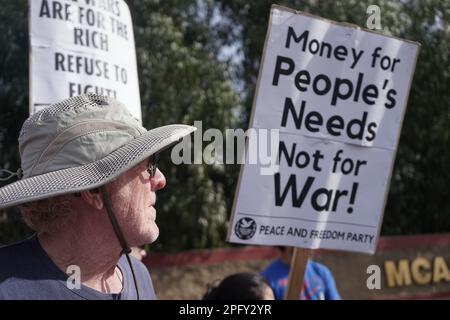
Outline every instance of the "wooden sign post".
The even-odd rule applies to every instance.
[[[310,250],[306,249],[298,248],[294,248],[291,260],[290,266],[290,270],[286,295],[286,300],[299,300],[300,298],[301,291],[303,287],[304,277],[308,261],[310,254]]]

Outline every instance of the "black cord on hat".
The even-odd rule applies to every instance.
[[[13,172],[9,170],[5,169],[0,169],[0,173],[6,172],[5,173],[9,174],[8,176],[4,178],[0,178],[0,181],[7,181],[13,177],[16,176],[20,179],[23,177],[23,172],[21,168],[20,168],[15,172]]]
[[[103,186],[100,188],[105,206],[107,212],[117,238],[122,248],[121,254],[125,254],[126,257],[131,270],[137,296],[137,300],[140,300],[139,290],[134,268],[131,260],[129,255],[132,251],[127,244],[124,237],[116,218],[112,209],[108,194],[106,188]]]

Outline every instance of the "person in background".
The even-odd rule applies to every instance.
[[[224,278],[219,284],[209,288],[203,297],[203,300],[274,300],[274,294],[269,284],[261,276],[249,273],[236,273]]]
[[[325,265],[309,260],[305,271],[303,287],[300,299],[303,300],[340,300],[341,298],[336,286],[335,280],[330,270]],[[287,247],[281,246],[279,247],[281,254],[280,258],[274,261],[265,269],[261,272],[261,276],[269,283],[274,292],[275,298],[277,300],[284,300],[287,289],[290,267],[290,263],[294,247]]]

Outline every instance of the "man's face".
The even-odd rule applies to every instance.
[[[151,178],[147,170],[148,160],[145,160],[137,166],[123,174],[116,180],[110,184],[109,192],[111,204],[125,238],[129,246],[138,246],[155,241],[159,234],[159,230],[156,224],[156,211],[155,206],[157,190],[164,188],[166,181],[164,176],[160,170],[156,170],[155,176]]]

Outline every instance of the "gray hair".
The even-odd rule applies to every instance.
[[[75,216],[75,211],[73,205],[74,195],[64,195],[60,196],[54,197],[23,204],[19,206],[23,220],[30,228],[39,233],[52,233],[61,229],[70,224]]]

